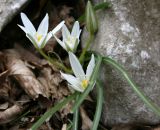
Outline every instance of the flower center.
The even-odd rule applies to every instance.
[[[66,42],[70,44],[75,44],[76,38],[71,36],[67,38]]]
[[[37,33],[36,31],[36,37],[38,42],[40,42],[41,38],[42,40],[42,35]]]
[[[88,86],[89,81],[87,79],[83,79],[85,80],[82,80],[81,85],[84,89]]]

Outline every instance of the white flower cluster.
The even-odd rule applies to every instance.
[[[89,84],[90,80],[95,64],[95,61],[94,56],[93,54],[89,63],[85,74],[83,69],[79,61],[75,55],[72,53],[75,53],[80,40],[79,39],[81,31],[80,26],[78,21],[75,22],[72,29],[71,33],[70,34],[69,30],[64,23],[66,23],[63,21],[59,24],[51,31],[48,34],[49,18],[47,13],[46,16],[45,16],[39,26],[37,31],[31,22],[28,18],[24,13],[21,13],[21,16],[22,22],[24,26],[18,25],[26,34],[27,37],[33,44],[37,49],[42,49],[53,35],[57,41],[69,54],[69,58],[70,62],[73,72],[76,77],[72,76],[73,75],[66,74],[61,72],[62,77],[68,81],[70,86],[76,90],[80,92],[83,92]],[[62,40],[58,39],[55,35],[55,33],[59,31],[62,27]]]

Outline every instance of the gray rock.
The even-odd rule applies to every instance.
[[[27,3],[31,0],[0,0],[0,33],[2,30],[12,19],[26,4]]]
[[[144,93],[160,106],[160,0],[151,0],[153,1],[145,0],[108,0],[112,3],[112,7],[110,10],[98,11],[99,30],[94,40],[92,49],[104,55],[112,58],[122,65],[128,72],[132,78]],[[155,124],[160,123],[160,118],[151,111],[141,100],[118,72],[110,66],[108,65],[102,69],[101,74],[102,78],[104,82],[104,89],[105,101],[102,116],[102,120],[105,125],[111,126],[120,123],[138,123]],[[85,42],[86,32],[84,31],[82,39],[82,44]],[[102,0],[93,0],[98,3]]]

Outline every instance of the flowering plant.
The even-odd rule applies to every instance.
[[[72,69],[74,74],[77,77],[71,76],[73,75],[66,74],[61,72],[62,77],[68,81],[69,82],[69,86],[70,86],[76,90],[82,92],[86,89],[90,81],[91,76],[94,68],[95,66],[95,62],[94,55],[92,55],[91,59],[87,67],[86,74],[85,74],[83,69],[79,61],[76,57],[72,52],[69,52],[69,58],[71,66]]]
[[[79,43],[79,38],[81,31],[79,24],[79,23],[80,22],[76,21],[73,26],[73,28],[71,32],[71,34],[69,31],[67,27],[66,26],[65,24],[62,28],[62,39],[63,39],[62,41],[59,39],[54,35],[54,36],[59,44],[68,52],[70,51],[72,52],[76,52],[77,47]]]
[[[45,16],[39,26],[37,32],[33,25],[24,13],[21,13],[21,18],[24,26],[18,25],[26,34],[26,35],[40,53],[45,58],[52,64],[61,69],[60,73],[63,78],[68,81],[70,87],[77,91],[73,94],[65,99],[54,107],[48,111],[33,125],[31,129],[34,130],[38,128],[44,121],[54,113],[62,108],[66,104],[73,99],[75,102],[72,109],[74,113],[73,122],[73,129],[76,130],[78,129],[78,110],[81,104],[85,99],[96,83],[97,95],[97,105],[93,123],[92,130],[97,130],[102,110],[103,100],[103,91],[102,84],[100,80],[101,79],[97,77],[102,61],[107,64],[111,65],[121,72],[130,85],[133,89],[138,95],[156,114],[160,116],[160,108],[146,97],[134,83],[129,77],[128,75],[122,67],[114,61],[108,57],[104,57],[94,51],[94,55],[92,54],[85,73],[82,66],[85,62],[86,54],[91,54],[87,51],[90,46],[95,34],[98,29],[98,25],[96,17],[94,8],[92,6],[91,2],[88,2],[85,16],[86,26],[89,33],[89,37],[87,41],[86,46],[83,48],[79,58],[75,54],[80,40],[79,39],[81,31],[80,26],[78,20],[74,24],[71,33],[63,21],[59,24],[51,31],[48,34],[48,20],[49,18],[47,13]],[[47,55],[43,52],[43,48],[52,36],[54,36],[58,43],[68,52],[71,70],[67,68],[64,64],[54,60]],[[62,41],[56,37],[55,33],[61,29],[62,26]],[[71,75],[74,74],[75,76]]]
[[[31,41],[36,48],[40,48],[40,49],[44,47],[48,41],[52,36],[53,35],[58,31],[59,31],[62,26],[63,26],[64,22],[63,20],[60,24],[59,24],[51,31],[48,33],[48,21],[49,19],[48,14],[46,14],[39,26],[37,32],[36,30],[32,23],[31,22],[28,18],[24,13],[21,13],[21,17],[24,27],[20,25],[18,25],[26,34],[27,38]]]

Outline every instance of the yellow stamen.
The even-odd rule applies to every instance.
[[[39,43],[42,38],[42,35],[37,33],[36,32],[36,37],[38,41]]]
[[[82,80],[81,85],[84,89],[88,86],[89,81],[86,79],[84,80]]]

